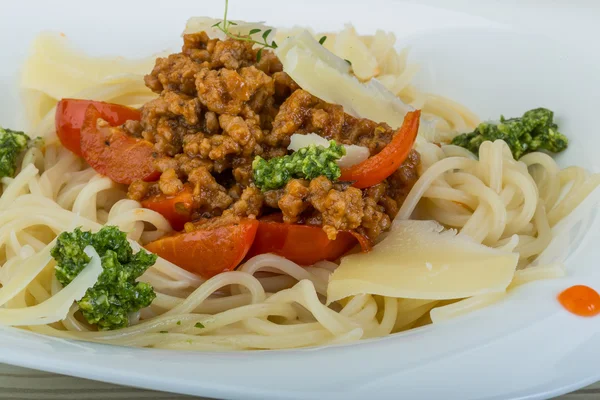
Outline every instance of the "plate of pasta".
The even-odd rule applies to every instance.
[[[548,26],[563,16],[549,8],[542,18],[527,6],[502,6],[490,0],[470,10],[463,2],[418,4],[388,1],[307,2],[285,5],[272,1],[176,1],[167,8],[108,0],[93,15],[79,2],[60,0],[31,10],[21,3],[9,6],[10,21],[31,20],[26,26],[2,25],[0,47],[12,57],[1,64],[0,123],[0,362],[152,389],[221,398],[289,399],[378,397],[495,399],[500,398],[545,398],[573,390],[600,378],[593,366],[600,347],[600,275],[598,268],[600,165],[595,156],[600,140],[594,133],[598,57],[569,39],[594,26],[582,15],[577,29],[566,23],[550,32]]]

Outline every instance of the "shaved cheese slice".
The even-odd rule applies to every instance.
[[[368,83],[363,83],[350,73],[348,66],[344,69],[341,63],[347,63],[341,58],[330,52],[316,41],[307,31],[306,32],[296,37],[289,37],[276,51],[285,71],[305,90],[317,97],[327,102],[342,105],[346,113],[358,118],[365,118],[378,122],[385,122],[394,128],[400,127],[407,112],[412,111],[412,107],[404,103],[399,99],[376,79],[371,79]]]
[[[297,25],[295,25],[290,28],[278,28],[274,39],[279,46],[289,37],[296,36],[300,34],[305,31],[308,31],[314,38],[317,34],[310,28]],[[324,45],[326,46],[330,39],[329,34],[323,34],[319,36],[319,38],[324,35],[328,37]]]
[[[284,70],[289,73],[285,68],[285,64],[282,60],[291,49],[298,48],[304,50],[304,53],[311,55],[313,59],[321,61],[322,63],[340,73],[350,75],[351,68],[349,63],[336,55],[318,42],[309,31],[304,30],[296,36],[292,36],[283,41],[276,50],[277,55],[284,65]],[[318,95],[311,92],[313,94],[318,97]]]
[[[464,236],[457,236],[454,230],[443,231],[443,227],[435,221],[422,221],[406,220],[395,221],[389,234],[368,253],[350,255],[343,258],[340,265],[332,275],[328,286],[327,301],[332,302],[350,296],[364,293],[403,298],[438,300],[464,298],[487,293],[503,292],[511,282],[519,259],[518,254],[495,249],[479,244]]]
[[[221,40],[227,39],[226,34],[213,25],[222,21],[222,19],[218,19],[207,17],[193,17],[188,19],[184,32],[184,34],[196,33],[198,32],[205,31],[210,38],[217,38]],[[267,43],[274,39],[276,33],[275,29],[264,24],[264,21],[258,22],[250,22],[238,20],[230,20],[234,23],[228,27],[228,31],[235,35],[247,36],[254,29],[260,29],[260,31],[251,35],[252,38],[258,41],[262,41],[262,34],[271,28],[271,32],[267,37]]]
[[[351,62],[351,67],[355,76],[364,82],[380,74],[377,59],[371,53],[367,46],[361,39],[352,25],[347,24],[344,30],[337,35],[333,48],[333,52],[340,57]]]
[[[33,43],[30,58],[24,66],[21,79],[21,83],[24,89],[32,89],[37,90],[55,99],[59,99],[71,96],[87,88],[95,86],[104,81],[107,77],[115,75],[120,76],[134,74],[140,78],[152,70],[155,62],[155,56],[137,60],[128,60],[123,58],[109,57],[91,57],[72,47],[67,38],[56,33],[45,33],[38,36]],[[145,89],[150,93],[150,89]]]
[[[370,152],[368,148],[362,146],[352,145],[343,145],[347,154],[337,161],[338,166],[342,168],[347,168],[360,163],[369,158]],[[329,141],[315,133],[308,134],[293,134],[290,139],[290,145],[288,146],[288,150],[297,151],[302,148],[307,147],[312,144],[325,147],[329,147]]]
[[[88,246],[83,250],[91,259],[89,263],[77,276],[71,283],[47,300],[37,305],[25,308],[11,309],[0,308],[0,324],[12,326],[37,325],[42,325],[60,321],[66,318],[70,308],[74,302],[81,299],[84,295],[88,288],[92,287],[97,281],[99,276],[103,271],[100,258],[93,247]]]
[[[386,32],[382,30],[377,30],[375,34],[372,38],[367,45],[368,45],[371,52],[375,57],[379,65],[383,65],[392,52],[395,54],[394,44],[395,46],[396,39],[395,35],[391,32]]]

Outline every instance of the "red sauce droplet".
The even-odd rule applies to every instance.
[[[586,317],[592,317],[600,314],[600,294],[590,287],[582,285],[575,285],[565,290],[558,295],[558,300],[563,307],[570,312],[576,315]]]

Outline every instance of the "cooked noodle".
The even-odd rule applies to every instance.
[[[97,331],[80,318],[76,305],[72,305],[66,319],[54,323],[22,326],[32,331],[60,337],[123,345],[185,350],[281,349],[351,342],[359,339],[386,335],[430,322],[429,311],[434,320],[442,320],[496,300],[503,294],[484,295],[451,304],[441,301],[387,298],[363,294],[326,306],[325,299],[329,277],[338,265],[325,261],[306,269],[277,255],[254,256],[236,271],[220,274],[206,281],[161,258],[140,278],[153,286],[158,295],[151,306],[130,317],[131,326],[116,331]],[[483,143],[478,159],[464,149],[450,145],[438,146],[428,137],[417,144],[422,160],[420,177],[401,208],[398,218],[434,219],[485,245],[520,252],[520,268],[524,268],[547,247],[552,237],[551,227],[571,212],[600,182],[600,174],[589,175],[581,168],[560,169],[551,157],[542,153],[530,153],[516,162],[503,141]],[[45,152],[32,147],[23,158],[19,174],[14,179],[2,178],[3,193],[0,199],[0,312],[45,303],[62,289],[53,273],[55,264],[50,254],[56,235],[79,226],[96,231],[103,225],[115,225],[127,233],[136,248],[171,231],[168,221],[162,216],[126,198],[126,188],[97,173],[69,151],[61,147],[54,132],[54,108],[38,118],[40,122],[31,133],[45,138]],[[410,83],[416,70],[406,64],[406,52],[394,53],[395,57],[385,57],[387,76],[381,80],[404,100],[424,109],[424,114],[438,118],[437,138],[447,139],[457,132],[471,130],[479,121],[469,110],[447,99],[419,92]],[[139,75],[106,78],[101,84],[68,96],[120,103],[135,107],[152,98]],[[514,285],[560,274],[560,266],[515,275]]]

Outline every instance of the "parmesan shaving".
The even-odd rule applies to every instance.
[[[333,53],[343,59],[350,61],[354,75],[363,81],[367,81],[379,74],[379,69],[377,59],[372,54],[367,46],[361,39],[352,25],[347,24],[344,30],[337,35],[333,49]]]
[[[375,246],[370,253],[353,254],[343,258],[339,267],[333,274],[329,283],[327,295],[328,303],[350,296],[361,294],[371,294],[391,297],[434,300],[458,299],[490,293],[504,292],[512,280],[519,258],[518,254],[491,248],[477,243],[462,235],[457,236],[454,230],[444,230],[441,225],[433,221],[406,220],[394,222],[392,229],[385,239]]]
[[[295,36],[290,36],[283,41],[276,50],[277,55],[284,65],[284,71],[285,69],[285,64],[283,59],[288,52],[295,48],[299,48],[314,59],[323,63],[327,66],[342,74],[350,75],[351,68],[349,63],[329,50],[318,42],[309,31],[305,30]],[[305,88],[306,90],[318,97],[318,95]]]
[[[340,62],[349,65],[343,59],[330,52],[318,43],[309,33],[302,33],[302,42],[296,37],[289,37],[276,51],[285,71],[305,90],[326,102],[342,105],[346,113],[358,118],[367,118],[377,122],[385,122],[395,128],[401,127],[405,114],[414,109],[410,106],[405,104],[377,80],[373,79],[366,83],[362,83],[350,73],[347,67],[345,72],[340,66]],[[315,50],[317,45],[319,50]]]
[[[369,158],[370,152],[368,148],[355,145],[343,145],[347,154],[337,161],[338,166],[342,168],[347,168],[360,163]],[[288,146],[288,150],[297,151],[302,148],[307,147],[313,144],[318,146],[329,147],[329,141],[315,133],[311,133],[309,134],[293,134],[290,139],[290,145]]]
[[[66,318],[70,308],[74,302],[80,300],[84,295],[88,288],[92,287],[97,281],[99,276],[103,271],[100,258],[93,247],[88,246],[83,250],[91,259],[89,263],[77,276],[71,283],[47,300],[37,305],[25,308],[10,309],[0,308],[0,324],[12,326],[37,325],[42,325],[60,321]]]
[[[50,103],[52,99],[60,99],[72,96],[86,88],[90,88],[106,81],[107,77],[116,76],[137,76],[140,82],[140,92],[145,93],[151,93],[150,89],[143,87],[143,76],[154,68],[155,56],[137,60],[128,60],[121,57],[90,57],[71,46],[66,37],[53,33],[46,33],[38,36],[33,43],[30,59],[24,66],[21,78],[21,84],[24,89],[28,89],[43,93],[48,97],[39,95],[37,103]],[[54,79],[47,79],[50,75]]]

